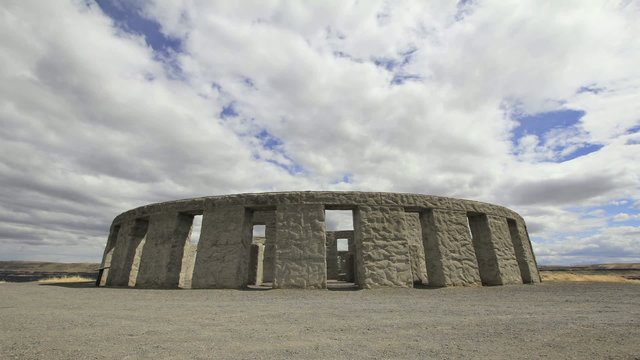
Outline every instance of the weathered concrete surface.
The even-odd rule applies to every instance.
[[[337,240],[334,231],[326,231],[326,252],[327,274],[327,280],[338,280],[338,257]]]
[[[484,285],[496,285],[515,284],[522,283],[520,272],[514,251],[506,219],[493,216],[481,215],[469,216],[469,224],[472,234],[474,247],[478,263],[481,278]]]
[[[337,278],[337,251],[334,240],[324,233],[324,210],[353,210],[358,224],[349,237],[350,247],[347,259],[355,264],[347,274],[339,274],[341,280],[352,278],[362,288],[385,286],[412,286],[414,282],[438,286],[488,284],[506,284],[540,281],[523,218],[505,207],[479,202],[416,194],[361,192],[289,192],[283,193],[240,194],[191,199],[147,205],[122,213],[114,219],[111,234],[103,255],[103,263],[112,266],[104,275],[106,285],[148,287],[189,287],[189,275],[193,288],[240,288],[249,283],[250,255],[252,225],[265,225],[265,235],[261,282],[277,287],[325,287],[327,278]],[[193,249],[187,240],[194,214],[206,214],[198,249]],[[485,216],[472,221],[478,244],[471,241],[466,214]],[[334,233],[336,240],[342,237]]]
[[[256,243],[252,244],[251,243],[250,252],[249,272],[248,279],[248,285],[261,285],[263,277],[263,268],[264,244],[254,244]]]
[[[420,214],[416,212],[405,213],[407,238],[409,246],[413,282],[419,284],[428,284],[428,279],[426,267],[424,245],[423,246],[422,232],[420,220]]]
[[[224,206],[214,206],[204,210],[200,239],[198,243],[197,254],[192,279],[192,288],[241,288],[247,285],[249,254],[252,239],[251,226],[251,212],[241,205],[228,205]]]
[[[456,211],[439,210],[435,209],[422,214],[421,219],[423,235],[423,240],[426,257],[426,264],[430,286],[459,286],[480,285],[481,281],[473,245],[467,224],[467,213]]]
[[[141,241],[145,239],[148,229],[148,221],[145,219],[133,219],[122,224],[116,240],[116,244],[111,261],[111,267],[107,277],[106,285],[113,286],[128,286],[130,274],[136,251]]]
[[[181,268],[180,277],[179,287],[185,289],[190,289],[192,280],[193,271],[195,263],[195,259],[197,254],[197,243],[193,243],[190,238],[190,234],[185,242],[182,264]]]
[[[141,260],[142,252],[144,248],[146,241],[146,235],[140,242],[136,248],[129,276],[128,287],[136,287],[138,273]]]
[[[277,224],[276,235],[275,269],[273,287],[278,288],[326,288],[327,280],[325,253],[325,218],[323,206],[314,204],[281,204],[276,211],[276,220]]]
[[[400,207],[360,206],[354,213],[354,230],[356,251],[357,284],[362,288],[389,287],[413,287],[411,264],[408,245],[404,209]]]
[[[522,279],[524,283],[536,283],[540,282],[540,277],[531,247],[527,231],[523,222],[521,221],[517,222],[514,220],[509,219],[508,224],[510,233],[521,274]]]
[[[145,244],[140,259],[140,265],[134,286],[144,288],[177,288],[179,283],[184,246],[189,236],[193,220],[193,216],[186,214],[169,211],[161,213],[153,214],[150,218]]]
[[[103,255],[102,261],[100,267],[104,269],[100,276],[99,285],[101,286],[105,286],[111,264],[111,262],[115,248],[117,239],[121,226],[119,225],[112,225],[110,231],[106,246]]]

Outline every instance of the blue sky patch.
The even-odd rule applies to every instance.
[[[558,158],[558,162],[562,162],[567,161],[595,152],[599,150],[604,146],[600,144],[584,144],[583,146],[572,152],[564,156],[562,156]]]
[[[269,133],[266,129],[262,129],[256,136],[261,142],[264,148],[267,149],[272,150],[282,145],[283,143],[280,139],[276,137]]]
[[[546,133],[553,129],[559,129],[574,126],[578,123],[581,118],[585,115],[585,111],[575,110],[562,110],[550,112],[540,113],[532,115],[526,115],[516,118],[520,125],[514,130],[513,135],[515,141],[526,135],[532,134],[541,137]]]
[[[126,32],[143,35],[147,44],[155,51],[165,56],[169,56],[171,51],[180,52],[182,45],[181,40],[176,38],[168,37],[162,34],[160,25],[156,22],[143,17],[134,2],[117,2],[106,0],[95,0],[105,14],[112,18],[116,26]]]
[[[226,105],[225,105],[219,115],[220,119],[226,119],[234,117],[236,117],[240,114],[235,110],[234,103],[230,103]]]
[[[395,74],[391,82],[392,85],[401,85],[408,81],[422,81],[422,77],[418,75],[410,74]]]
[[[627,134],[634,134],[640,132],[640,125],[636,125],[636,126],[630,128],[624,133]]]
[[[562,162],[571,160],[597,151],[601,149],[604,145],[585,142],[586,133],[579,128],[580,119],[585,115],[585,111],[568,109],[556,111],[540,113],[529,115],[516,116],[519,126],[513,130],[512,141],[514,148],[518,146],[520,139],[528,135],[534,135],[538,138],[539,146],[553,152],[554,156],[546,160],[557,162]]]
[[[590,84],[592,85],[582,86],[578,89],[577,93],[583,93],[587,92],[591,93],[596,94],[600,93],[606,90],[604,87],[600,87],[595,85],[596,84]]]

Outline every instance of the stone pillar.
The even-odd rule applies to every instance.
[[[327,282],[326,262],[324,205],[319,204],[283,204],[277,206],[276,215],[276,248],[275,257],[274,288],[326,288]]]
[[[251,222],[251,212],[240,205],[206,207],[203,216],[203,221],[192,280],[192,288],[241,288],[247,286],[250,246],[252,241]]]
[[[188,239],[193,221],[193,215],[178,213],[174,211],[167,211],[151,215],[149,222],[149,227],[144,248],[141,255],[137,277],[134,286],[142,288],[178,288],[185,244]]]
[[[99,278],[97,279],[96,286],[105,286],[111,262],[119,231],[120,231],[121,225],[116,225],[111,227],[107,243],[103,255],[100,267],[102,269],[99,273]]]
[[[146,238],[148,227],[148,221],[145,219],[134,219],[123,223],[117,237],[116,244],[111,261],[109,272],[107,278],[106,285],[111,286],[127,286],[129,282],[129,278],[136,251],[140,243]]]
[[[273,282],[274,267],[275,249],[276,226],[275,219],[275,211],[271,210],[262,210],[253,212],[253,224],[261,224],[265,225],[265,236],[264,249],[262,282]]]
[[[500,216],[484,215],[469,216],[469,225],[472,233],[473,243],[477,258],[482,284],[489,285],[522,284],[522,279],[520,273],[520,269],[517,262],[506,219]]]
[[[135,255],[134,255],[129,276],[128,287],[135,287],[136,285],[137,277],[139,270],[140,263],[143,250],[146,243],[146,235],[139,243],[135,250]]]
[[[429,285],[441,287],[448,286],[457,286],[480,285],[481,281],[473,245],[467,222],[467,216],[464,212],[434,209],[421,214],[421,222]]]
[[[354,228],[357,282],[361,288],[385,287],[412,287],[413,285],[404,211],[403,207],[379,206],[360,206],[354,212]]]
[[[196,254],[197,244],[192,243],[190,239],[191,235],[190,234],[185,243],[184,252],[181,269],[179,287],[185,289],[191,289],[191,284]]]
[[[346,265],[346,279],[345,277],[346,282],[351,282],[355,283],[357,278],[357,273],[355,257],[355,247],[354,232],[352,231],[351,235],[348,239],[348,246],[349,248],[347,256]]]
[[[513,244],[515,253],[522,279],[524,283],[536,283],[540,282],[540,278],[528,235],[524,222],[509,219],[507,220],[511,237]]]
[[[421,225],[420,220],[420,213],[405,213],[407,233],[407,237],[409,246],[412,274],[414,283],[423,284],[427,284],[428,280],[425,257],[424,245],[423,245]]]
[[[338,280],[338,269],[337,265],[338,257],[337,242],[335,232],[327,231],[326,234],[326,250],[327,272],[327,279],[332,280]]]
[[[249,266],[248,285],[261,285],[263,277],[263,263],[264,249],[264,245],[260,244],[252,244],[250,248],[250,259]]]

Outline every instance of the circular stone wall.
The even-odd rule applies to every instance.
[[[122,213],[114,219],[103,257],[99,284],[110,286],[132,286],[144,288],[241,288],[250,285],[264,285],[276,288],[326,288],[328,282],[339,281],[351,282],[361,288],[386,287],[411,287],[417,284],[438,287],[534,283],[540,280],[524,220],[517,213],[504,207],[473,201],[417,194],[365,192],[281,192],[242,194],[206,197],[147,205]],[[325,210],[351,210],[353,215],[353,230],[327,231],[325,225]],[[203,215],[199,242],[192,244],[190,237],[194,216]],[[265,225],[265,237],[253,237],[253,225]],[[337,238],[348,244],[348,249],[337,249]]]

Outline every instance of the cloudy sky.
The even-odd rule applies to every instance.
[[[0,1],[0,260],[100,261],[112,217],[125,210],[149,203],[199,196],[258,191],[315,190],[350,190],[412,192],[472,199],[505,205],[525,216],[540,264],[567,264],[640,261],[640,1],[343,1],[88,1],[10,1]]]

